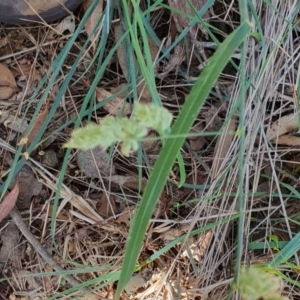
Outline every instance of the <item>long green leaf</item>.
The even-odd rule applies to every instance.
[[[270,266],[274,268],[279,265],[287,262],[287,260],[297,252],[300,248],[300,232],[298,232],[285,246],[281,251],[277,253],[273,259],[269,264]]]
[[[224,68],[237,47],[241,44],[247,35],[251,28],[250,22],[244,22],[224,41],[212,57],[211,57],[202,73],[193,87],[171,131],[171,136],[182,135],[173,139],[167,139],[156,162],[138,209],[132,222],[130,229],[121,272],[115,298],[118,299],[122,291],[134,272],[136,264],[148,224],[164,186],[170,171],[185,139],[184,135],[188,133],[206,99],[218,77]]]

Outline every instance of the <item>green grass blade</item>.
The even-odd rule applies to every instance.
[[[151,174],[142,199],[131,225],[119,281],[116,293],[115,298],[118,299],[122,291],[134,272],[135,268],[149,220],[150,219],[166,181],[169,173],[185,139],[184,134],[187,134],[218,77],[231,57],[235,50],[244,40],[251,28],[250,22],[244,22],[224,41],[208,62],[207,65],[193,87],[171,131],[171,136],[183,135],[174,139],[167,139],[156,162],[153,170]]]
[[[279,265],[284,263],[293,255],[300,249],[300,232],[293,237],[291,241],[290,240],[281,251],[277,253],[273,259],[269,264],[270,266],[274,268]]]

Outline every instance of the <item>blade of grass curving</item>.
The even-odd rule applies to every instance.
[[[146,187],[141,201],[131,225],[130,229],[123,261],[121,273],[116,293],[115,299],[118,299],[122,291],[132,275],[134,271],[148,223],[167,179],[168,175],[184,141],[184,136],[173,139],[167,139],[156,162]],[[221,72],[226,65],[234,51],[244,40],[251,28],[251,24],[247,21],[243,23],[231,34],[227,38],[216,51],[207,64],[188,96],[171,131],[171,137],[180,134],[188,134],[189,131],[208,95]]]

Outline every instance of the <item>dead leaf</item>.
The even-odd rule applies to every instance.
[[[76,194],[72,191],[67,186],[63,184],[59,192],[59,196],[62,200],[57,210],[56,215],[59,215],[66,205],[69,203],[77,209],[82,215],[86,216],[85,220],[93,224],[96,222],[102,222],[103,218],[97,213],[95,211],[88,202],[87,200]],[[56,190],[57,188],[56,178],[51,176],[52,180],[49,179],[45,174],[45,172],[38,169],[35,170],[41,178],[45,180],[44,183],[48,188],[52,190]],[[108,224],[101,227],[110,232],[115,232],[115,228],[111,225]],[[68,207],[68,211],[71,212],[71,211]]]
[[[18,198],[19,192],[19,187],[18,176],[14,187],[11,192],[10,192],[6,195],[4,199],[0,204],[0,222],[2,222],[4,218],[8,216],[8,215],[15,205],[16,202]]]
[[[218,137],[214,150],[214,152],[213,157],[214,157],[210,175],[211,179],[215,179],[225,167],[223,163],[230,149],[232,141],[234,137],[234,134],[229,132],[234,132],[236,129],[237,120],[235,116],[233,116],[229,121],[227,126],[224,130],[223,134]]]
[[[101,17],[103,10],[103,0],[98,0],[98,4],[97,5],[85,24],[85,30],[88,35],[90,35],[93,31],[98,22]],[[99,36],[100,32],[102,28],[101,24],[96,31],[94,33],[92,39],[91,37],[91,42],[93,50],[94,53]],[[84,0],[83,5],[84,12],[85,11],[87,11],[91,4],[92,4],[93,0]]]
[[[35,65],[31,64],[33,63],[27,59],[24,58],[13,67],[12,71],[14,76],[17,80],[17,86],[22,89],[15,96],[10,98],[10,101],[14,101],[18,102],[23,101],[24,98],[33,94],[42,77],[42,73],[37,69],[36,70]]]
[[[46,40],[49,41],[55,40],[57,37],[62,35],[66,33],[67,32],[71,34],[74,33],[75,29],[75,20],[74,16],[70,15],[66,17],[63,20],[47,33]]]
[[[94,149],[86,151],[79,150],[77,153],[77,157],[76,157],[78,165],[81,170],[87,177],[94,178],[99,178],[104,175],[104,176],[108,176],[115,173],[115,169],[113,165],[109,162],[109,159],[108,154],[99,147],[94,148]]]
[[[280,118],[270,126],[271,127],[267,129],[266,135],[268,139],[273,140],[282,135],[286,133],[298,130],[299,126],[299,115],[294,113]]]
[[[14,77],[11,71],[4,65],[0,63],[0,100],[4,100],[8,99],[14,94],[18,91],[18,88]]]
[[[94,222],[90,223],[92,224],[95,222],[103,221],[103,218],[97,213],[95,211],[89,204],[86,200],[79,196],[75,194],[71,191],[66,188],[60,192],[62,193],[60,194],[63,199],[57,210],[57,215],[59,215],[61,211],[67,203],[69,203],[75,207],[78,211],[88,218]],[[116,230],[110,226],[105,226],[105,224],[103,228],[104,228],[109,231]],[[68,211],[71,213],[71,210]]]
[[[144,81],[142,79],[142,81],[138,83],[137,89],[140,100],[143,103],[150,103],[151,101],[151,96],[149,91]],[[111,94],[115,94],[128,85],[126,84],[121,84],[115,87],[108,87],[107,89]],[[129,91],[126,91],[121,93],[117,96],[120,98],[124,98],[124,99],[128,98],[128,95],[131,95],[127,92]]]
[[[107,89],[110,93],[114,95],[115,94],[117,93],[125,87],[128,85],[124,83],[117,86],[113,87],[107,87]],[[121,98],[126,99],[128,94],[128,91],[126,90],[123,92],[118,94],[118,97]]]
[[[116,116],[120,115],[120,112],[122,112],[122,115],[130,115],[132,110],[129,103],[124,99],[117,97],[115,97],[110,101],[105,104],[104,104],[103,108],[111,114]],[[113,96],[113,94],[102,88],[96,88],[96,97],[98,102],[104,101],[108,98]]]
[[[160,239],[164,240],[165,241],[169,241],[173,240],[177,237],[181,235],[181,229],[177,228],[171,228],[174,226],[171,224],[163,223],[154,227],[150,228],[149,233],[149,235],[152,235],[154,233],[160,233]]]

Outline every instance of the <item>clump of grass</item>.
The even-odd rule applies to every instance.
[[[121,292],[131,277],[134,271],[148,224],[165,183],[184,140],[197,116],[200,109],[207,97],[218,77],[236,49],[244,40],[251,28],[251,26],[248,22],[244,22],[224,42],[219,48],[210,60],[192,89],[171,131],[170,136],[175,138],[167,139],[157,160],[146,187],[141,201],[133,219],[130,229],[116,296],[117,299]],[[101,131],[101,127],[89,126],[84,130],[75,132],[72,140],[66,145],[69,147],[73,145],[78,145],[78,140],[82,141],[81,137],[89,137],[86,132],[93,132],[92,140],[84,145],[88,148],[90,143],[97,139],[97,131],[99,134],[98,142],[102,139],[102,130],[108,137],[112,131],[112,134],[119,124],[119,120],[111,124],[111,118],[107,120],[112,128],[109,131],[106,125]],[[138,106],[138,112],[137,114],[139,123],[144,123],[148,127],[158,123],[158,131],[162,132],[165,127],[158,122],[156,116],[151,112],[147,117],[141,106]],[[121,140],[119,135],[119,141],[126,142],[126,138]],[[168,120],[164,125],[170,125]],[[138,145],[138,139],[135,144]],[[135,119],[130,122],[134,123]],[[106,147],[110,146],[105,144]]]

